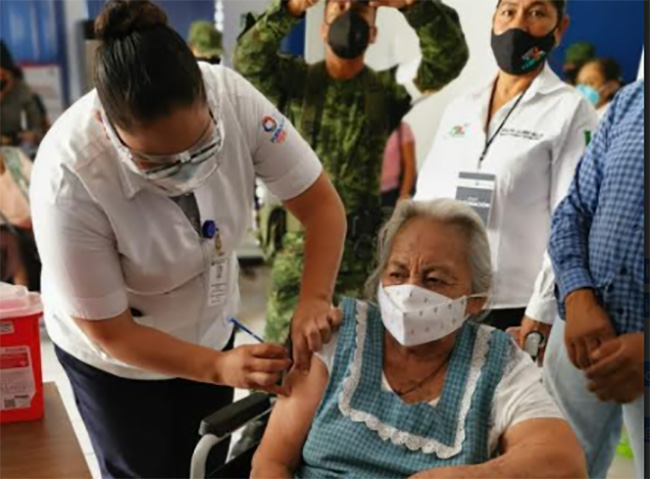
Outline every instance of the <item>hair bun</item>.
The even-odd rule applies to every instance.
[[[167,16],[165,12],[148,0],[110,0],[106,4],[103,12],[95,19],[95,34],[97,38],[105,42],[122,38],[127,36],[135,32],[148,29],[160,25],[167,25]]]

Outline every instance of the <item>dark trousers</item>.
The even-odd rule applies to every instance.
[[[505,331],[507,328],[512,327],[520,326],[522,320],[525,314],[525,308],[516,308],[512,309],[499,309],[491,310],[482,322],[501,330]]]
[[[200,421],[213,412],[231,403],[233,399],[233,389],[180,379],[162,380],[134,380],[122,378],[105,372],[83,363],[56,346],[57,356],[71,383],[76,403],[89,434],[101,471],[103,478],[188,478],[192,453],[200,437],[198,433]],[[212,450],[207,470],[211,470],[224,463],[228,452],[229,441],[224,441]]]

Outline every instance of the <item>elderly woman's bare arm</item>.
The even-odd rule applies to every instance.
[[[566,421],[548,418],[550,419],[533,419],[522,422],[507,430],[500,440],[501,456],[479,465],[441,468],[424,471],[412,477],[412,479],[434,479],[441,478],[450,479],[473,478],[514,478],[574,479],[587,477],[584,455],[578,440]]]
[[[262,479],[292,478],[294,472],[300,464],[303,446],[308,434],[317,409],[321,401],[328,382],[328,373],[326,367],[317,357],[313,356],[311,360],[311,368],[307,374],[293,370],[287,379],[286,386],[290,387],[290,396],[280,398],[274,408],[267,428],[260,446],[254,457],[251,477]]]

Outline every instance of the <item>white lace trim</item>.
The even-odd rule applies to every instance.
[[[455,444],[450,447],[434,439],[412,434],[399,430],[388,424],[383,423],[374,415],[352,408],[351,401],[358,386],[360,379],[367,326],[368,305],[363,302],[357,301],[357,317],[356,346],[348,376],[344,379],[341,393],[339,397],[339,408],[342,414],[355,422],[362,422],[371,430],[377,432],[383,441],[388,440],[398,446],[404,446],[413,451],[421,450],[425,454],[435,453],[440,459],[447,459],[460,453],[466,437],[465,424],[470,407],[472,398],[477,386],[487,355],[491,330],[484,327],[478,328],[471,364],[467,380],[467,385],[461,404],[456,433]]]

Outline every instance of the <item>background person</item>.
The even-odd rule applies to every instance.
[[[586,477],[584,462],[576,437],[540,382],[541,372],[505,333],[471,321],[480,313],[490,289],[492,278],[489,245],[483,222],[471,208],[455,200],[441,199],[430,202],[401,201],[380,235],[378,270],[369,278],[368,293],[374,298],[377,294],[379,305],[350,298],[343,300],[343,325],[330,343],[314,359],[309,375],[292,374],[288,379],[292,394],[276,403],[265,435],[253,461],[252,478],[289,477],[501,478],[569,478]]]
[[[607,111],[611,102],[616,94],[623,86],[622,72],[620,65],[612,58],[604,58],[590,61],[584,64],[579,73],[577,79],[577,88],[590,102],[597,110],[598,116],[602,119]]]
[[[624,421],[634,453],[637,478],[644,477],[644,453],[647,430],[644,426],[644,378],[645,345],[644,332],[647,314],[644,292],[647,282],[647,262],[645,258],[644,163],[644,82],[640,81],[625,88],[617,95],[579,166],[568,196],[558,207],[554,216],[549,250],[557,278],[560,318],[553,327],[545,359],[544,382],[580,439],[587,459],[589,478],[605,478],[614,456]]]
[[[402,122],[389,138],[384,153],[381,182],[382,207],[393,208],[399,199],[409,199],[415,190],[416,174],[415,137],[408,123]]]
[[[563,67],[563,72],[567,83],[573,86],[575,86],[577,82],[577,76],[582,66],[587,62],[596,58],[596,46],[587,42],[577,42],[568,46],[565,52],[565,55]]]
[[[423,57],[415,83],[422,90],[438,91],[457,77],[467,61],[468,51],[457,13],[438,0],[348,1],[333,0],[326,2],[321,34],[325,47],[325,61],[311,66],[301,58],[279,54],[281,41],[318,0],[291,0],[287,2],[275,1],[239,38],[234,57],[235,67],[284,112],[315,151],[341,197],[347,213],[349,226],[343,260],[336,288],[337,295],[360,296],[366,278],[372,267],[373,244],[381,222],[380,183],[383,151],[390,134],[400,123],[410,108],[411,99],[406,89],[396,82],[396,68],[376,73],[364,64],[365,52],[378,34],[375,24],[378,6],[399,8],[419,37]],[[282,250],[274,258],[270,299],[267,310],[266,339],[282,342],[286,336],[300,286],[303,257],[304,234],[291,222],[282,242]]]
[[[31,160],[17,147],[0,147],[0,215],[3,232],[2,239],[5,255],[4,260],[8,261],[8,267],[4,272],[2,281],[8,281],[25,286],[32,291],[40,291],[40,277],[41,269],[32,228],[29,198],[29,189],[32,165]],[[12,245],[17,241],[17,246]]]
[[[305,274],[293,325],[295,367],[308,366],[310,349],[318,350],[337,323],[331,315],[331,300],[345,233],[345,217],[341,202],[312,150],[283,116],[242,77],[229,69],[197,62],[185,41],[168,25],[165,13],[149,1],[109,1],[94,25],[99,39],[94,78],[96,88],[66,111],[44,139],[32,172],[31,195],[32,220],[43,265],[43,296],[46,325],[58,357],[72,385],[77,405],[87,428],[103,477],[187,477],[201,418],[231,402],[234,388],[252,388],[283,394],[288,392],[276,383],[292,364],[288,351],[277,345],[263,344],[233,348],[233,327],[229,319],[237,314],[239,303],[237,251],[249,226],[255,177],[262,179],[306,228]],[[227,441],[217,447],[213,460],[222,463],[228,450]],[[261,127],[266,117],[277,121],[276,136]]]
[[[189,37],[188,43],[193,53],[198,60],[207,62],[213,64],[220,64],[222,53],[222,35],[211,22],[202,20],[196,21],[191,24],[188,37]]]
[[[19,145],[26,142],[29,146],[36,146],[42,137],[45,121],[40,108],[32,91],[23,79],[22,71],[14,63],[10,53],[4,42],[0,41],[0,133],[2,137],[2,146]]]
[[[544,258],[553,210],[566,194],[577,164],[597,123],[595,111],[581,95],[560,80],[546,63],[547,56],[560,41],[569,24],[564,1],[503,0],[498,3],[493,19],[492,47],[499,69],[496,79],[454,101],[446,108],[430,153],[419,175],[415,199],[424,200],[442,197],[458,198],[478,205],[488,230],[496,275],[486,322],[501,329],[517,326],[523,321],[521,341],[532,330],[541,330],[546,336],[556,316],[556,305],[553,293],[554,281],[550,262]],[[474,187],[476,178],[481,179],[480,188]]]

